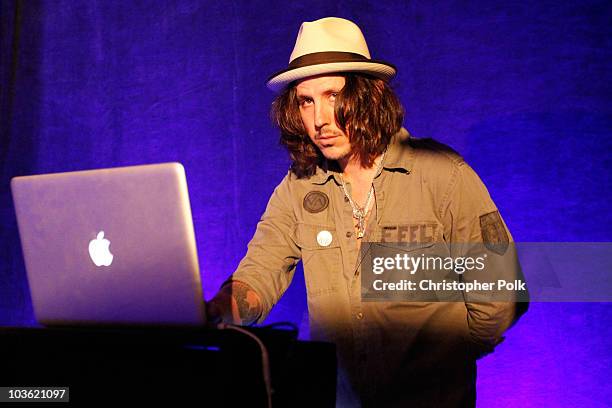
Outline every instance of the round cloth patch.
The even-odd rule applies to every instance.
[[[304,197],[303,204],[304,209],[311,213],[316,213],[320,212],[324,210],[328,207],[329,202],[329,198],[325,193],[318,191],[311,191]]]

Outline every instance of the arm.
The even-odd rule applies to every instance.
[[[478,176],[465,162],[461,162],[456,169],[449,191],[447,204],[444,214],[445,236],[451,245],[452,257],[487,255],[486,270],[467,272],[461,277],[466,281],[496,281],[502,279],[509,281],[523,278],[512,237],[499,213],[486,188]],[[471,339],[479,356],[492,352],[495,346],[503,340],[503,333],[527,310],[527,303],[518,303],[514,294],[499,294],[470,292],[464,294],[467,321]]]
[[[207,318],[210,323],[215,324],[222,322],[240,325],[249,325],[256,321],[262,315],[262,309],[261,300],[258,294],[247,284],[240,281],[230,281],[223,286],[212,300],[207,303]]]
[[[249,244],[246,256],[242,259],[237,269],[221,288],[217,294],[207,305],[207,314],[212,323],[223,321],[244,325],[263,321],[273,306],[280,298],[291,282],[297,263],[301,256],[301,252],[294,239],[295,217],[291,203],[292,196],[289,173],[276,188],[269,201],[265,211]]]

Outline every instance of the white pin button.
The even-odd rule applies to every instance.
[[[332,235],[329,231],[325,230],[321,230],[317,235],[317,241],[320,246],[326,247],[330,245],[332,241]]]

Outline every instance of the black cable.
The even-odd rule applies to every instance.
[[[269,360],[269,355],[267,349],[261,340],[256,335],[241,327],[230,324],[224,323],[219,323],[216,328],[223,330],[228,329],[237,331],[246,335],[256,341],[261,350],[262,364],[263,377],[264,383],[266,389],[267,401],[267,407],[270,408],[272,407],[272,393],[273,393],[271,380]]]

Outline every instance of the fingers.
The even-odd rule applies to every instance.
[[[216,302],[212,301],[208,302],[205,302],[206,322],[206,326],[212,328],[216,327],[223,320],[222,316],[222,312]]]

